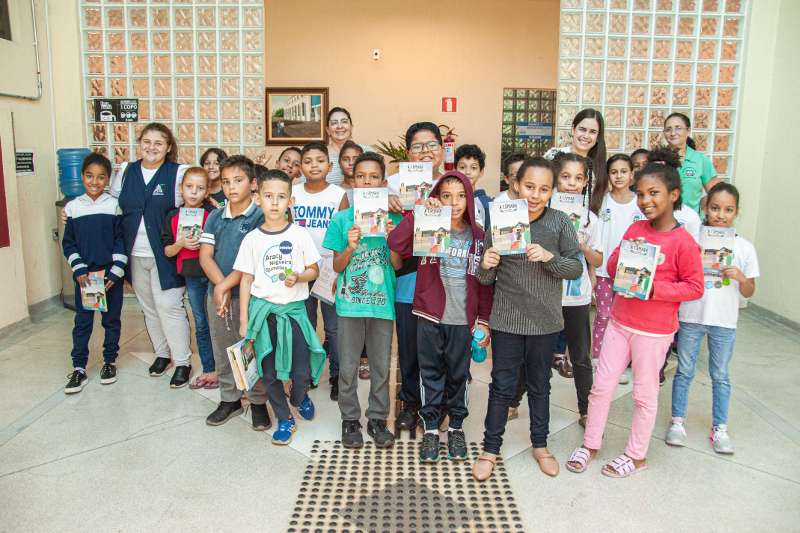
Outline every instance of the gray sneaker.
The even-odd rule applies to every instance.
[[[725,425],[713,426],[710,435],[709,433],[709,438],[712,443],[715,452],[723,454],[733,454],[734,451],[732,443],[727,433],[727,426]]]
[[[673,418],[669,429],[666,435],[665,440],[667,445],[683,447],[685,444],[685,439],[686,433],[683,420],[679,418]]]

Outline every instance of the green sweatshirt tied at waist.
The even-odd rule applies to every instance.
[[[254,340],[255,353],[258,363],[259,376],[263,376],[262,361],[267,355],[273,351],[273,345],[266,318],[271,314],[276,315],[277,323],[277,346],[275,358],[275,366],[278,380],[289,380],[292,366],[292,328],[290,318],[294,319],[300,327],[309,347],[312,382],[317,384],[324,367],[326,356],[325,352],[308,318],[304,301],[298,301],[283,305],[276,305],[263,299],[251,297],[249,308],[249,320],[245,338]]]

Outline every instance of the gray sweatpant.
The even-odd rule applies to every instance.
[[[393,320],[365,317],[338,317],[338,341],[340,365],[339,380],[339,395],[338,402],[343,420],[358,420],[362,415],[357,393],[359,361],[365,344],[370,368],[370,385],[369,404],[365,415],[370,419],[386,420],[390,412],[389,376],[393,330]]]
[[[206,294],[206,314],[209,325],[221,400],[225,402],[234,402],[240,399],[242,391],[238,391],[229,360],[226,349],[241,340],[239,333],[239,298],[234,298],[230,303],[231,311],[226,318],[218,316],[212,295]],[[251,390],[244,392],[251,404],[264,405],[268,399],[261,379],[259,379]]]

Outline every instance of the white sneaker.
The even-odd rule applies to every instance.
[[[730,439],[727,433],[727,425],[713,426],[710,435],[709,433],[709,438],[712,443],[715,452],[723,454],[733,454],[734,450]]]
[[[619,384],[623,385],[627,385],[629,382],[629,378],[626,370],[621,376],[619,380]]]
[[[665,440],[667,445],[683,447],[685,443],[686,432],[684,426],[684,421],[680,418],[676,417],[672,419],[670,427],[666,435]]]

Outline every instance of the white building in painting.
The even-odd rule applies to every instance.
[[[283,117],[288,120],[309,121],[316,122],[321,120],[321,95],[296,95],[287,99],[283,105]]]

